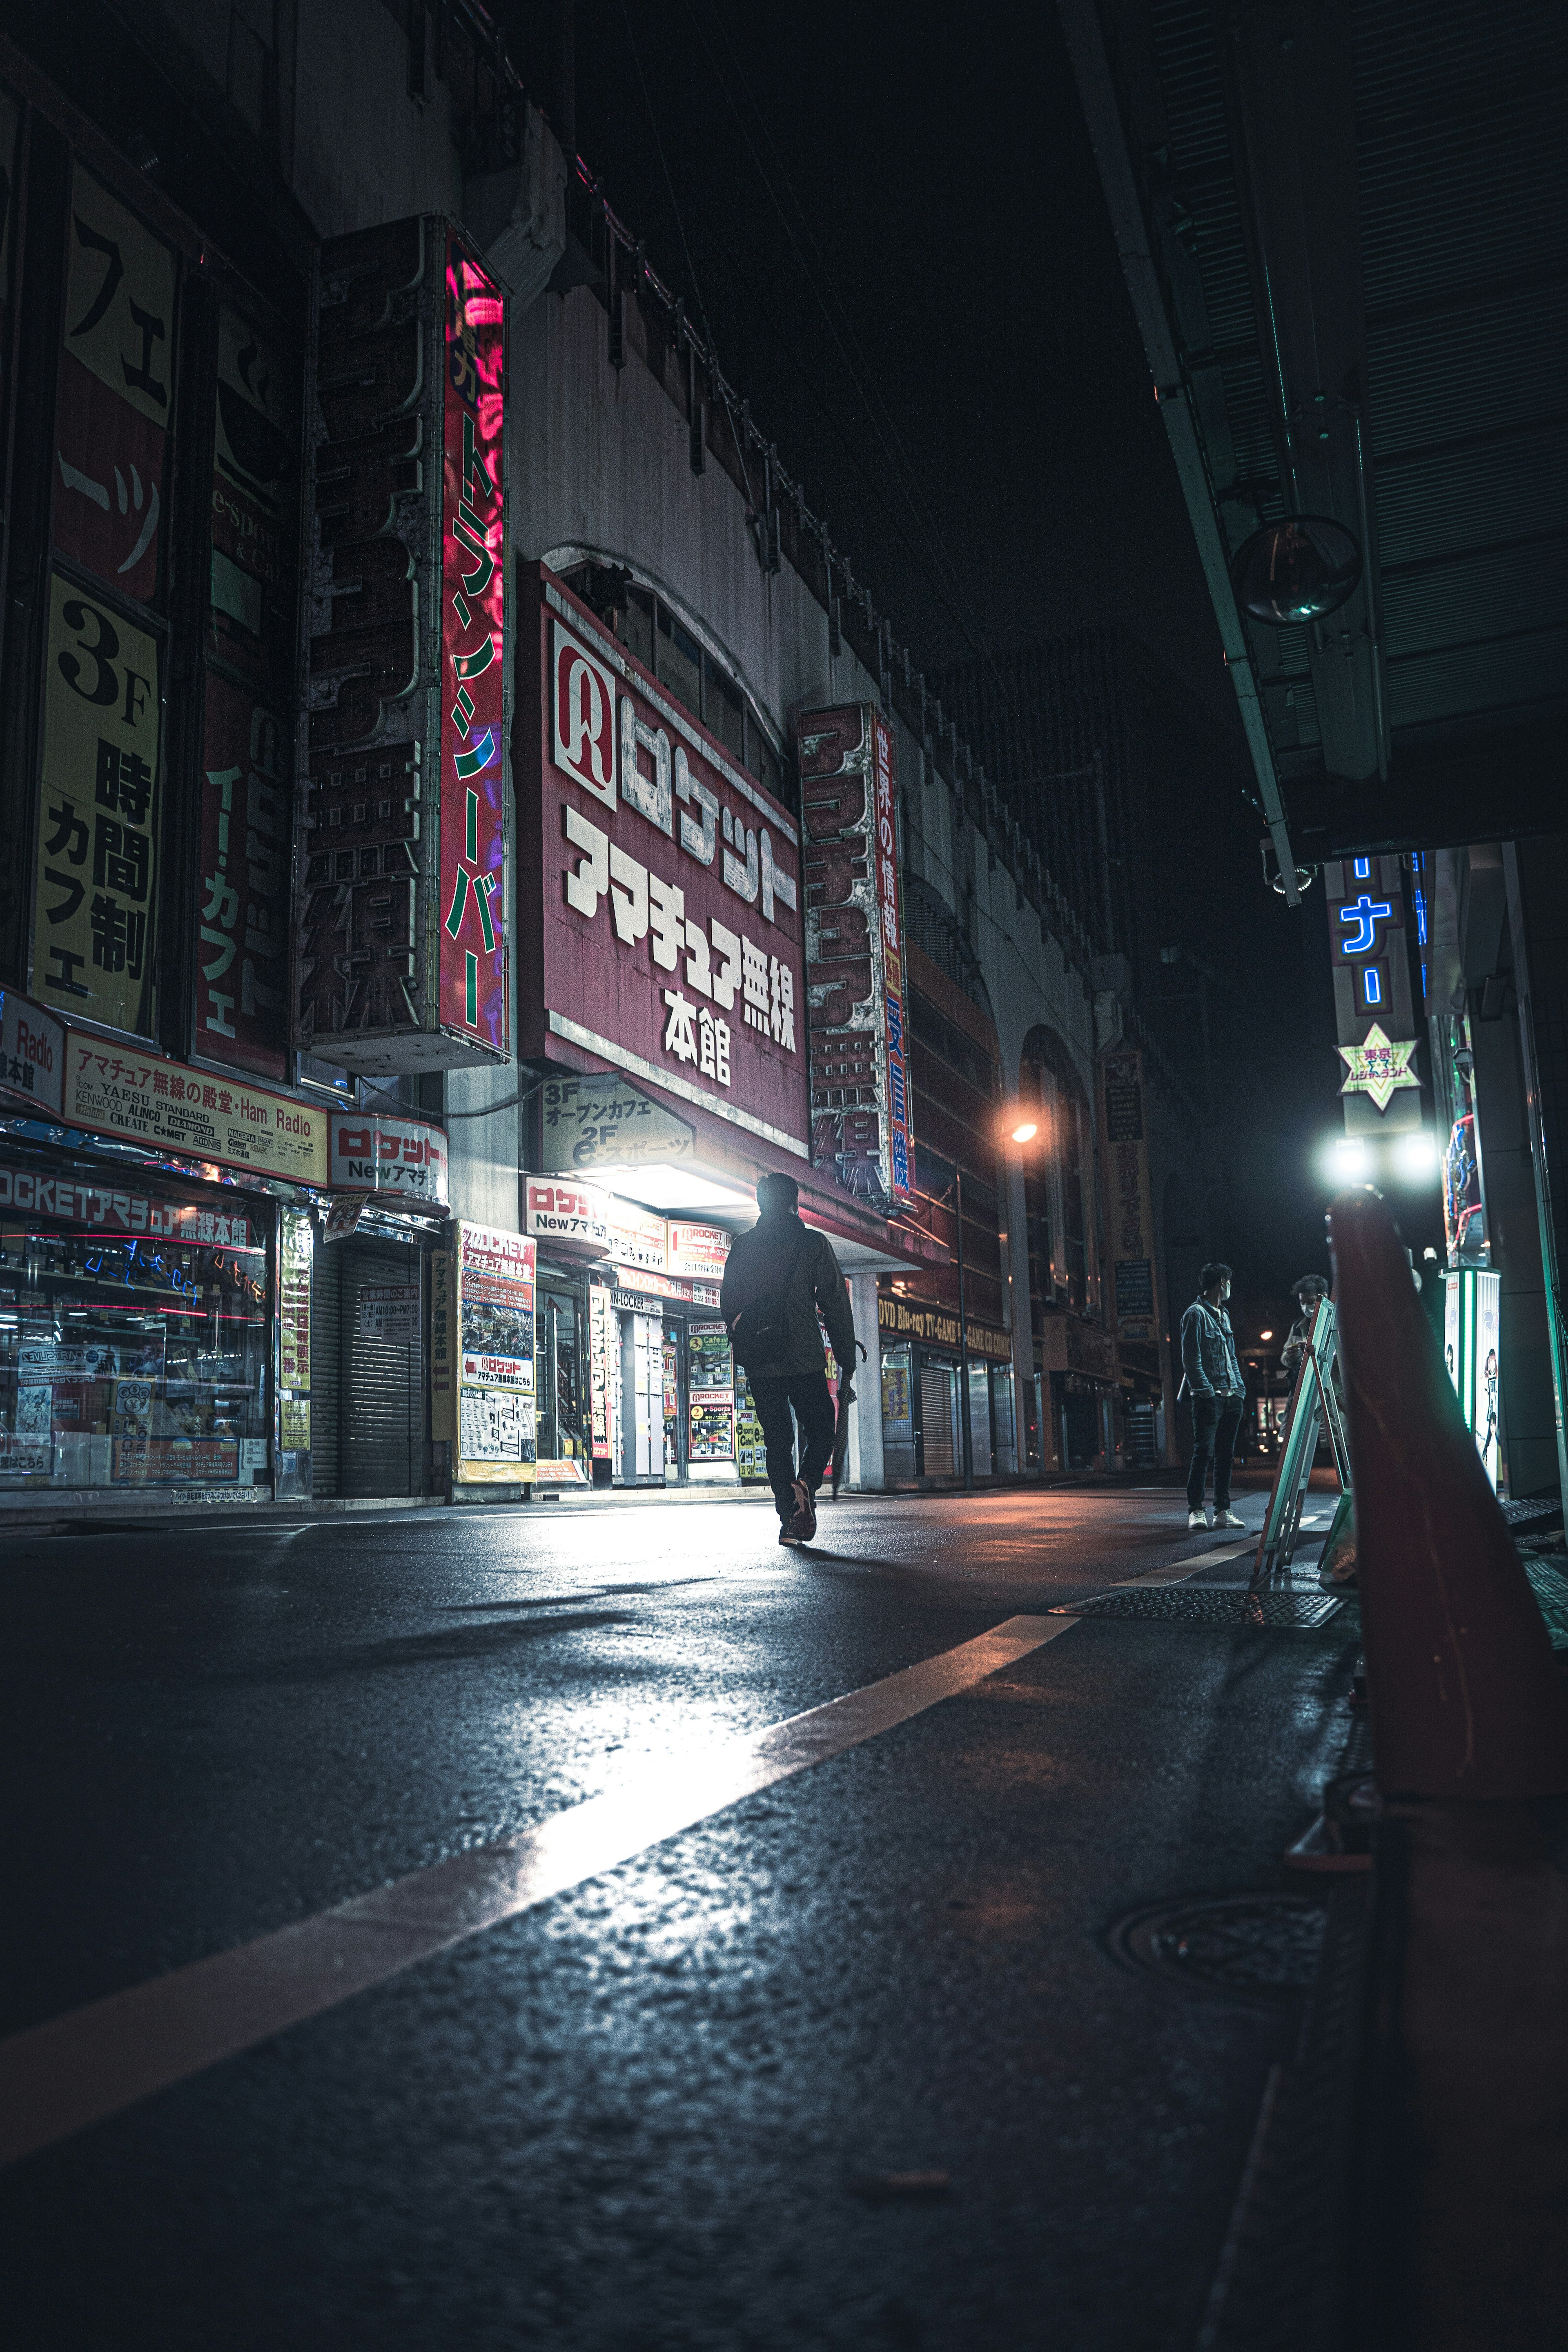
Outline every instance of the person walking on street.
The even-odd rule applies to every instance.
[[[1194,1449],[1187,1487],[1189,1531],[1208,1526],[1204,1506],[1205,1478],[1211,1458],[1214,1465],[1214,1527],[1240,1528],[1245,1522],[1230,1509],[1230,1481],[1233,1452],[1247,1395],[1226,1305],[1231,1291],[1231,1269],[1221,1262],[1211,1262],[1201,1270],[1199,1296],[1184,1314],[1181,1330],[1181,1351],[1184,1374],[1192,1397]]]
[[[826,1234],[805,1227],[797,1213],[798,1187],[790,1176],[772,1172],[758,1182],[759,1222],[732,1244],[723,1276],[721,1308],[738,1360],[746,1371],[765,1442],[767,1471],[781,1520],[780,1543],[809,1542],[816,1532],[816,1496],[833,1452],[835,1420],[817,1318],[819,1311],[843,1379],[854,1370],[856,1340],[847,1286]],[[801,1455],[796,1466],[794,1425],[799,1428]]]

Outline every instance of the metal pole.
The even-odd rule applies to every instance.
[[[954,1182],[956,1203],[957,1238],[958,1307],[960,1339],[961,1406],[961,1437],[964,1492],[973,1492],[973,1448],[970,1412],[969,1360],[968,1352],[963,1226],[962,1171],[955,1167]]]

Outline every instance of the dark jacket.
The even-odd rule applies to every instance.
[[[1193,1393],[1240,1396],[1246,1393],[1228,1318],[1223,1308],[1215,1310],[1201,1296],[1184,1311],[1181,1329],[1181,1354],[1184,1372]]]
[[[787,1341],[778,1355],[745,1362],[752,1378],[823,1370],[825,1360],[817,1320],[819,1308],[837,1360],[847,1371],[855,1361],[854,1327],[846,1284],[826,1235],[805,1226],[795,1213],[763,1217],[733,1242],[726,1265],[721,1293],[721,1314],[731,1329],[742,1309],[773,1291],[789,1276],[786,1310]]]

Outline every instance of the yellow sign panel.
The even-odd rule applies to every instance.
[[[67,1123],[160,1147],[191,1159],[216,1160],[300,1183],[324,1185],[328,1175],[328,1110],[231,1078],[222,1079],[128,1047],[72,1032],[68,1040],[63,1118]]]
[[[46,674],[43,773],[35,893],[34,995],[60,1013],[89,1016],[118,1030],[149,1034],[154,1023],[153,972],[160,715],[158,646],[151,635],[56,573],[51,579],[50,625]]]
[[[171,426],[175,268],[173,253],[79,165],[73,173],[68,280],[62,347],[150,421],[166,428]]]

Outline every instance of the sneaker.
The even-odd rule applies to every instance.
[[[1222,1510],[1216,1510],[1212,1524],[1216,1528],[1223,1527],[1234,1528],[1245,1528],[1245,1521],[1228,1508]]]
[[[781,1545],[794,1545],[802,1540],[795,1519],[792,1516],[791,1520],[782,1525],[779,1531],[778,1541]]]
[[[794,1483],[796,1507],[792,1525],[799,1540],[809,1542],[815,1537],[816,1530],[816,1516],[814,1498],[806,1483],[798,1477]]]
[[[1202,1508],[1189,1509],[1187,1521],[1189,1532],[1207,1529],[1208,1522],[1205,1513]]]

